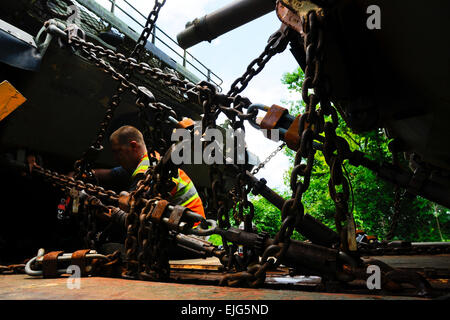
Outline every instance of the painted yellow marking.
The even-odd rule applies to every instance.
[[[6,80],[0,83],[0,122],[26,101],[26,98],[18,91]]]

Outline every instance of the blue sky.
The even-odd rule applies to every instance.
[[[224,92],[228,91],[232,82],[244,73],[249,63],[261,54],[265,47],[269,36],[280,27],[281,23],[274,11],[266,15],[217,38],[210,43],[203,42],[188,49],[189,52],[224,80],[222,86]],[[262,72],[255,77],[240,95],[248,97],[253,103],[262,103],[268,105],[276,104],[287,107],[286,101],[300,99],[300,94],[291,92],[280,82],[284,73],[293,71],[299,66],[288,49],[284,53],[274,56]],[[233,1],[227,0],[167,0],[159,15],[157,26],[174,39],[178,33],[184,29],[186,23],[222,7]],[[263,169],[256,176],[266,178],[270,187],[283,188],[282,175],[290,167],[287,157],[281,152]],[[262,134],[247,124],[246,129],[246,139],[249,150],[258,155],[262,161],[281,143],[271,141],[264,138]],[[132,4],[146,17],[155,3],[150,0],[127,0]],[[172,57],[175,55],[156,41],[157,46]],[[110,4],[108,0],[98,0],[96,1],[109,8]],[[117,0],[118,5],[125,7],[123,0]],[[127,20],[124,15],[117,11],[118,17]],[[140,32],[137,26],[130,22],[131,26]],[[144,21],[141,16],[138,21]]]

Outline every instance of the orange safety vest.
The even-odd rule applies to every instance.
[[[176,205],[180,205],[186,207],[195,212],[199,214],[205,218],[204,207],[201,199],[193,183],[189,177],[182,169],[178,169],[178,178],[173,177],[172,180],[176,185],[174,187],[170,192],[172,198],[170,202]],[[133,179],[137,174],[144,173],[147,171],[150,164],[148,154],[145,154],[135,170],[132,175]],[[159,161],[160,155],[155,150],[155,156]]]
[[[175,187],[171,190],[170,194],[172,195],[174,204],[184,206],[197,213],[204,217],[205,215],[203,206],[202,201],[193,183],[189,177],[182,169],[178,169],[178,178],[172,178],[172,181],[176,183]]]
[[[142,158],[139,163],[132,175],[132,180],[138,174],[144,174],[148,169],[150,164],[148,155],[146,152]]]

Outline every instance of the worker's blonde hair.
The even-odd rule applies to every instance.
[[[121,127],[112,133],[110,137],[110,141],[116,140],[120,145],[125,145],[132,141],[135,141],[140,144],[144,144],[144,140],[143,135],[138,129],[134,127],[129,125],[126,125]]]

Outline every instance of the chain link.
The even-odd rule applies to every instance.
[[[315,137],[319,136],[323,129],[323,120],[324,112],[329,112],[330,106],[326,96],[321,87],[321,50],[323,34],[321,23],[318,19],[315,12],[313,11],[308,14],[307,27],[305,30],[305,43],[306,60],[305,79],[302,89],[302,95],[306,105],[306,112],[301,116],[298,133],[301,138],[301,142],[295,156],[294,165],[291,175],[290,182],[292,193],[291,199],[285,201],[281,212],[282,222],[281,227],[277,233],[273,245],[266,248],[262,256],[261,263],[258,267],[254,269],[252,286],[258,285],[264,282],[267,270],[278,266],[289,246],[291,236],[296,226],[301,224],[304,214],[304,207],[302,203],[302,196],[309,187],[314,160],[315,150],[313,147],[313,142]],[[317,104],[321,103],[322,111],[317,111]],[[314,89],[314,93],[309,93],[310,89]],[[302,163],[302,159],[306,159],[306,163]]]
[[[319,135],[321,128],[320,122],[316,107],[320,99],[317,95],[317,90],[313,93],[309,93],[310,89],[314,88],[312,79],[318,79],[320,68],[311,68],[311,64],[320,65],[316,57],[308,53],[318,53],[318,36],[321,32],[315,12],[311,12],[308,16],[308,21],[309,27],[305,31],[305,52],[307,52],[307,64],[305,71],[305,80],[302,88],[303,98],[306,104],[306,109],[304,114],[300,117],[300,121],[298,133],[301,138],[301,142],[295,156],[293,169],[291,173],[290,184],[292,195],[291,199],[287,200],[282,209],[282,226],[276,237],[277,242],[282,243],[287,246],[295,226],[301,223],[304,215],[304,207],[302,203],[302,195],[309,187],[314,160],[315,150],[313,147],[313,141],[315,137]],[[306,159],[306,164],[302,163],[302,159]],[[315,50],[310,49],[316,46]]]
[[[144,49],[149,37],[155,26],[155,24],[158,18],[159,12],[166,2],[166,0],[161,1],[155,0],[154,6],[152,10],[147,18],[146,23],[134,49],[129,57],[139,57]]]
[[[117,204],[119,197],[114,190],[105,190],[103,187],[87,183],[81,180],[76,180],[75,178],[65,175],[57,173],[47,169],[44,169],[38,165],[33,166],[33,172],[41,176],[46,180],[48,180],[53,184],[60,187],[63,192],[69,192],[73,187],[77,190],[83,190],[87,193],[95,196],[112,204]]]
[[[82,54],[105,72],[111,75],[115,80],[120,82],[121,93],[128,90],[139,97],[136,103],[142,110],[145,106],[141,99],[139,87],[130,81],[128,76],[120,74],[111,64],[100,58],[105,56],[114,63],[118,63],[122,67],[130,70],[134,70],[144,75],[149,75],[152,79],[162,80],[165,84],[175,86],[183,93],[197,96],[207,111],[203,120],[205,129],[214,123],[219,112],[224,112],[238,119],[236,126],[243,126],[243,121],[250,116],[242,113],[242,108],[252,104],[247,99],[239,97],[232,98],[217,94],[215,87],[206,82],[195,85],[185,80],[180,80],[173,75],[167,74],[156,68],[150,68],[146,63],[138,63],[134,58],[127,58],[122,55],[95,45],[76,36],[71,37],[71,45],[79,49]],[[137,238],[137,234],[139,226],[136,206],[140,205],[140,197],[147,183],[138,184],[138,188],[132,195],[132,201],[130,207],[130,213],[127,217],[127,237],[125,243],[127,259],[126,276],[135,276],[139,271],[139,244]],[[225,227],[230,227],[227,214],[228,210],[226,205],[227,201],[223,191],[218,193],[218,189],[224,187],[220,172],[212,173],[218,176],[212,179],[214,198],[221,200],[215,201],[219,223]],[[153,109],[161,111],[171,111],[171,109],[159,103],[150,103],[149,106]],[[108,121],[104,121],[101,125],[97,141],[102,141]],[[70,181],[58,181],[58,175],[50,176],[61,185]],[[109,122],[114,111],[110,110],[105,117]],[[146,175],[145,181],[155,180],[154,176]],[[214,101],[214,111],[206,106],[212,106]],[[229,107],[233,102],[236,107]],[[147,249],[149,245],[141,246]],[[143,254],[140,250],[142,262]],[[114,103],[115,108],[119,103]],[[217,104],[220,100],[221,104]]]
[[[3,274],[24,274],[25,272],[25,264],[13,264],[6,266],[0,265],[0,275]]]

